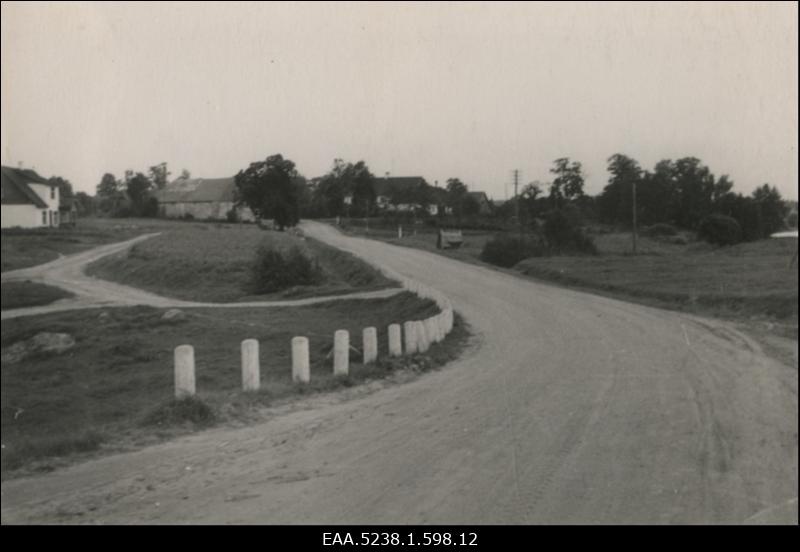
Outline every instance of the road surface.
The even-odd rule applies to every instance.
[[[389,386],[349,401],[333,395],[315,399],[250,427],[214,429],[140,451],[102,458],[41,476],[2,483],[2,522],[159,523],[651,523],[797,523],[798,443],[797,368],[769,359],[752,340],[721,323],[541,284],[422,251],[341,235],[327,226],[306,223],[306,232],[445,292],[475,332],[477,344],[458,361],[403,385]]]

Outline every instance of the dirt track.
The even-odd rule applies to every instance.
[[[38,477],[13,480],[2,484],[2,522],[248,523],[797,523],[798,445],[798,369],[769,359],[752,340],[721,323],[539,284],[428,253],[340,235],[328,227],[306,223],[306,232],[334,245],[342,246],[446,293],[477,334],[479,343],[461,361],[404,385],[392,386],[347,402],[332,396],[311,401],[313,408],[294,408],[258,425],[240,429],[216,429],[137,452],[103,458]]]
[[[211,303],[188,301],[165,297],[139,289],[86,275],[85,268],[97,259],[124,251],[139,242],[158,235],[152,232],[126,241],[97,247],[74,255],[65,256],[38,266],[2,273],[2,282],[21,281],[28,280],[62,288],[74,294],[74,298],[63,299],[47,305],[0,311],[1,320],[60,311],[113,306],[145,305],[163,308],[178,308],[201,307],[230,308],[300,306],[334,300],[388,297],[402,291],[398,288],[366,292],[359,292],[346,295],[319,297],[291,300],[237,302],[233,303]]]

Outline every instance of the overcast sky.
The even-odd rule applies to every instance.
[[[225,177],[270,154],[283,153],[309,178],[325,173],[337,157],[350,161],[365,160],[376,175],[423,175],[432,184],[455,176],[496,198],[503,198],[515,168],[521,170],[521,181],[548,180],[553,159],[566,156],[583,163],[589,193],[598,193],[607,182],[606,159],[617,151],[632,156],[648,169],[662,158],[700,157],[716,175],[728,174],[744,194],[765,181],[777,186],[786,197],[797,199],[798,165],[798,4],[500,4],[236,4],[21,4],[2,2],[2,164],[35,167],[43,176],[60,175],[72,181],[76,189],[92,192],[104,172],[145,171],[151,165],[166,160],[175,178],[184,167],[197,177]]]

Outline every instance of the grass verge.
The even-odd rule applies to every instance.
[[[194,301],[226,302],[282,299],[344,294],[360,291],[370,291],[392,287],[396,284],[356,257],[311,239],[297,236],[287,232],[265,231],[254,225],[202,224],[175,223],[162,234],[138,244],[125,252],[98,260],[89,266],[88,272],[98,277],[147,290],[165,296]],[[272,293],[258,295],[253,292],[252,269],[256,252],[261,245],[274,249],[283,250],[296,246],[317,263],[322,273],[321,282],[313,285],[295,286]]]
[[[46,305],[61,299],[73,297],[73,294],[60,288],[38,283],[27,281],[4,282],[0,287],[1,293],[0,309],[4,310],[36,306]]]
[[[32,358],[2,367],[2,478],[30,471],[49,470],[81,455],[141,446],[215,424],[252,419],[261,408],[311,394],[345,388],[373,378],[382,378],[401,370],[424,371],[454,358],[466,343],[469,334],[460,319],[447,341],[434,345],[427,354],[398,359],[387,359],[387,325],[413,319],[422,319],[438,311],[435,304],[406,292],[386,299],[337,301],[300,308],[250,309],[186,309],[183,321],[162,321],[163,309],[136,307],[74,311],[9,320],[2,325],[3,348],[43,331],[70,333],[76,338],[76,346],[63,355]],[[351,351],[351,373],[343,379],[332,376],[333,331],[349,329],[353,346],[359,348],[362,327],[378,327],[380,362],[365,366],[360,363],[360,351]],[[197,397],[192,403],[173,400],[173,349],[182,343],[195,346]],[[241,393],[240,342],[249,337],[260,341],[262,390],[254,393]],[[310,340],[311,384],[301,385],[291,382],[291,337],[305,334]]]

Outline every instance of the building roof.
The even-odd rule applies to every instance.
[[[234,177],[205,179],[201,178],[191,179],[180,179],[168,184],[164,189],[156,191],[156,197],[159,203],[185,203],[208,202],[231,202],[235,200],[235,193],[236,189]]]
[[[467,195],[479,201],[485,201],[488,203],[489,199],[485,192],[481,191],[468,191]]]
[[[425,179],[420,176],[414,176],[410,177],[376,177],[374,185],[376,196],[387,196],[398,192],[410,190],[426,183]]]
[[[30,169],[19,169],[11,167],[2,166],[1,170],[2,174],[0,186],[2,191],[1,196],[2,204],[16,204],[21,205],[28,204],[32,204],[38,208],[47,208],[47,203],[35,192],[30,188],[29,184],[41,184],[53,187],[57,187],[57,185],[49,182],[39,175],[34,171]]]

